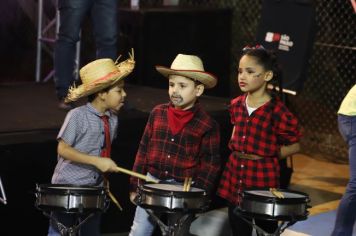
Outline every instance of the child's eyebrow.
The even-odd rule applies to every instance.
[[[254,71],[257,69],[253,67],[249,67],[243,68],[239,67],[237,68],[240,72],[240,70],[243,70],[252,71],[250,70]]]

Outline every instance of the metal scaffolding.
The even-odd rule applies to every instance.
[[[46,26],[43,22],[44,14],[43,0],[38,0],[38,17],[37,40],[36,73],[35,77],[37,82],[46,82],[52,78],[54,78],[55,71],[53,68],[42,80],[41,76],[42,62],[42,51],[47,52],[54,60],[54,47],[57,37],[59,31],[60,19],[60,13],[58,9],[58,0],[53,0],[52,3],[55,7],[56,11],[55,15]],[[76,45],[76,54],[74,71],[75,79],[77,80],[79,75],[80,51],[80,41],[78,41]]]

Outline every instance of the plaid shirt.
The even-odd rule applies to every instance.
[[[167,116],[169,104],[162,104],[155,107],[152,111],[147,122],[144,133],[141,140],[133,168],[133,171],[141,173],[146,175],[147,172],[161,180],[173,179],[179,182],[183,182],[185,177],[192,177],[196,187],[201,188],[209,192],[214,186],[217,175],[220,170],[220,155],[219,151],[220,139],[220,132],[218,123],[214,120],[203,110],[201,106],[197,103],[192,109],[194,116],[186,125],[180,133],[173,135],[168,126],[168,118]],[[138,184],[138,179],[132,176],[130,180],[131,186],[131,191],[135,191]]]
[[[240,194],[245,188],[266,187],[279,187],[279,166],[278,155],[280,151],[280,146],[293,144],[299,141],[301,135],[298,129],[298,120],[277,97],[273,97],[270,101],[257,109],[249,116],[246,105],[246,94],[236,98],[231,101],[230,111],[231,121],[234,126],[235,131],[229,142],[229,148],[232,152],[229,157],[221,178],[219,188],[217,194],[233,204],[237,204],[240,200]],[[239,158],[237,152],[249,154],[255,154],[264,158],[260,160],[249,160]]]

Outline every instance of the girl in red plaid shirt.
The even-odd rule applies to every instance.
[[[175,182],[184,182],[185,177],[192,177],[193,182],[192,186],[205,190],[209,195],[216,185],[217,176],[220,169],[220,155],[219,151],[220,139],[220,133],[218,123],[207,114],[197,100],[203,93],[205,89],[213,88],[217,82],[217,78],[213,75],[204,71],[203,63],[199,57],[192,55],[188,55],[178,54],[174,60],[170,68],[162,66],[156,66],[157,71],[169,79],[169,87],[168,91],[170,99],[169,103],[157,105],[151,112],[142,137],[140,143],[133,168],[133,171],[150,175],[162,181]],[[142,207],[137,206],[134,220],[129,236],[147,236],[152,235],[156,223]],[[130,198],[133,203],[136,204],[135,200],[137,188],[140,184],[137,178],[131,176],[130,181]],[[190,222],[185,221],[184,226],[185,230],[189,230]],[[180,235],[188,235],[188,232],[182,231]]]
[[[279,159],[289,156],[296,153],[300,150],[299,140],[301,136],[298,127],[298,120],[287,108],[279,98],[268,91],[267,87],[268,83],[278,80],[278,67],[275,55],[258,44],[256,47],[245,47],[238,66],[238,84],[241,90],[244,94],[233,99],[230,105],[230,113],[233,130],[229,145],[229,149],[232,151],[227,162],[220,181],[217,194],[228,201],[229,205],[228,209],[230,225],[234,236],[243,236],[252,235],[252,225],[234,213],[234,209],[241,203],[242,199],[241,195],[244,190],[251,188],[279,188]],[[278,226],[278,222],[269,220],[256,219],[255,222],[258,227],[262,228],[265,232],[274,233]]]

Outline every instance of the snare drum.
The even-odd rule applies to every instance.
[[[243,192],[242,197],[242,203],[235,210],[242,214],[252,218],[279,220],[289,221],[304,220],[306,219],[309,213],[307,209],[311,207],[307,205],[310,201],[310,200],[307,194],[300,192],[281,189],[277,190],[284,195],[284,198],[278,198],[271,193],[268,189],[251,189]]]
[[[195,187],[191,187],[189,192],[183,191],[183,185],[173,184],[162,184],[147,184],[139,186],[139,190],[138,195],[137,202],[141,207],[153,209],[159,211],[168,212],[185,211],[194,212],[198,212],[205,211],[209,206],[210,202],[209,198],[204,190]]]
[[[86,186],[64,185],[56,184],[43,185],[37,185],[36,190],[36,207],[42,210],[56,211],[60,211],[68,213],[83,213],[99,211],[106,211],[109,205],[110,201],[106,194],[105,188],[102,187]]]

